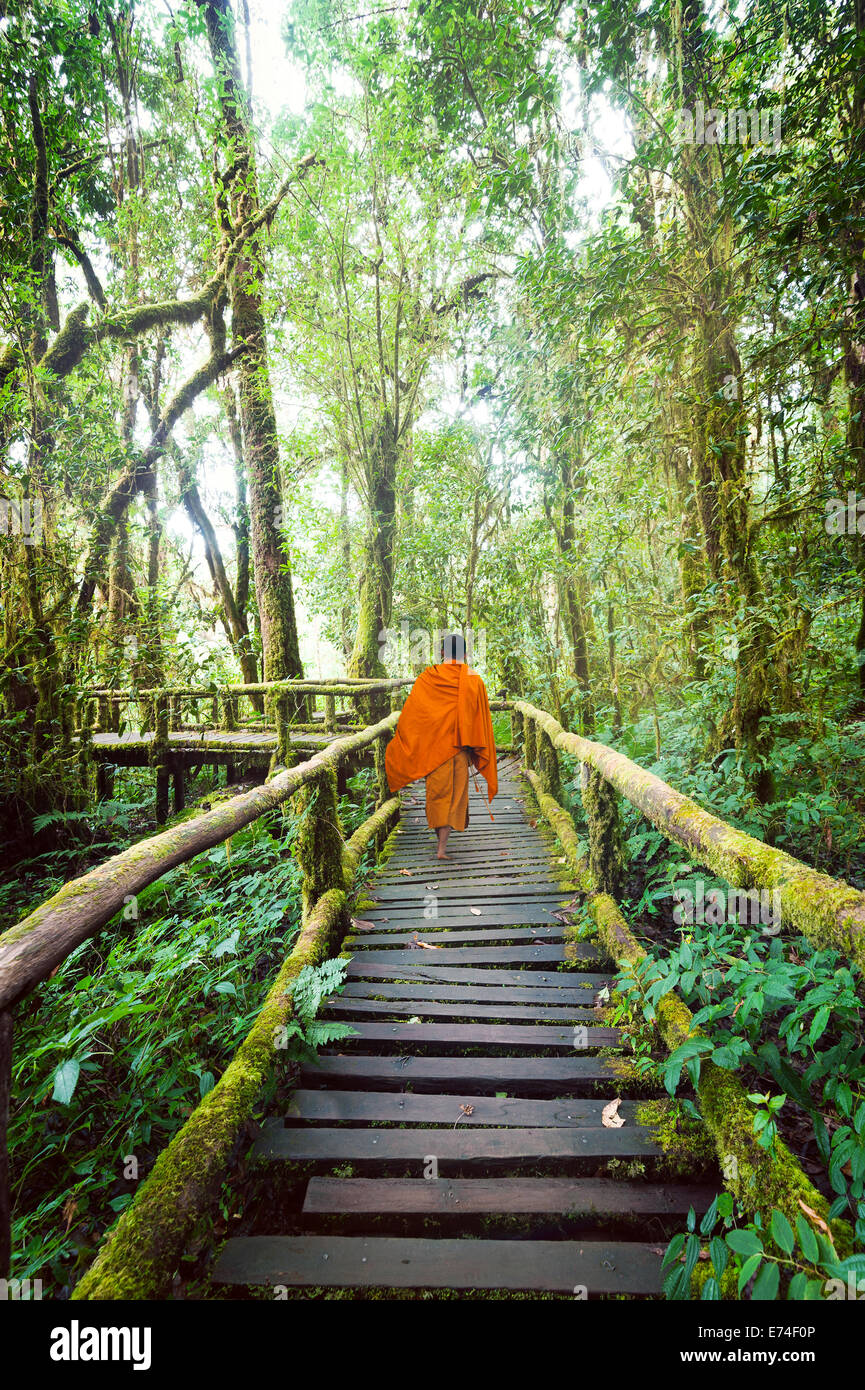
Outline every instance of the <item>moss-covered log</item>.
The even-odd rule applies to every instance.
[[[336,740],[309,759],[198,817],[194,817],[122,852],[65,886],[22,921],[0,936],[0,1008],[8,1007],[48,975],[79,944],[93,934],[123,908],[126,900],[179,864],[220,843],[252,821],[276,807],[325,770],[392,731],[399,717],[395,712],[377,725]]]
[[[335,768],[331,765],[305,784],[295,803],[300,813],[296,854],[303,873],[303,914],[305,921],[318,899],[331,889],[343,887],[342,853],[344,845],[339,820]]]
[[[704,1060],[697,1089],[701,1115],[713,1139],[726,1186],[748,1211],[760,1211],[767,1219],[774,1207],[784,1212],[794,1227],[803,1202],[828,1223],[829,1203],[819,1193],[785,1145],[778,1140],[771,1154],[759,1145],[753,1129],[753,1109],[736,1074]],[[545,793],[536,773],[523,773],[540,809],[554,829],[570,865],[582,881],[589,911],[597,927],[600,944],[620,968],[630,969],[645,957],[645,952],[636,940],[613,898],[597,889],[571,817]],[[674,991],[662,997],[656,1005],[658,1029],[666,1046],[672,1052],[688,1038],[704,1036],[695,1026],[689,1009]],[[852,1231],[846,1222],[836,1221],[830,1224],[837,1250],[843,1254],[852,1247]]]
[[[616,750],[565,731],[553,717],[522,701],[515,706],[525,718],[527,727],[532,719],[548,733],[555,747],[587,763],[666,835],[736,888],[779,890],[782,918],[821,947],[835,947],[851,957],[860,967],[865,968],[865,894],[730,826]]]
[[[345,893],[335,889],[321,897],[266,998],[261,1013],[222,1076],[156,1161],[153,1169],[71,1296],[76,1300],[157,1299],[168,1295],[174,1270],[197,1220],[213,1206],[258,1096],[279,1055],[279,1038],[292,1013],[287,990],[304,966],[316,964],[327,958],[345,903]]]

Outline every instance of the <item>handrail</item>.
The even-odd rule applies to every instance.
[[[42,980],[80,944],[119,912],[128,898],[155,881],[171,869],[221,842],[278,805],[356,750],[375,742],[394,727],[399,715],[394,711],[382,722],[332,742],[307,761],[278,774],[268,782],[236,796],[217,807],[136,844],[67,884],[19,923],[0,935],[0,1010],[10,1007]]]
[[[80,944],[107,923],[131,897],[181,863],[218,844],[304,788],[316,791],[315,802],[310,808],[312,827],[298,838],[298,856],[303,874],[304,951],[321,942],[345,909],[345,891],[360,857],[364,838],[358,834],[344,847],[338,826],[335,771],[339,764],[357,750],[374,745],[379,809],[366,823],[369,835],[379,835],[385,822],[388,791],[379,741],[391,733],[400,715],[395,710],[387,718],[328,744],[307,761],[278,773],[267,783],[240,794],[216,808],[136,844],[68,884],[0,937],[0,1278],[7,1279],[11,1254],[11,1202],[7,1142],[8,1108],[6,1103],[11,1076],[13,1006],[56,968]],[[241,1062],[236,1069],[246,1095],[249,1069]],[[242,1118],[233,1110],[226,1132],[236,1133]],[[270,991],[268,1009],[283,1008]],[[256,1043],[252,1055],[261,1060],[261,1047]],[[306,928],[318,923],[310,938]]]
[[[820,946],[832,946],[846,953],[865,971],[865,893],[840,879],[835,879],[729,825],[615,749],[569,732],[551,715],[524,701],[514,701],[515,712],[534,726],[553,748],[574,756],[606,784],[631,802],[670,840],[683,846],[692,856],[726,879],[734,888],[779,890],[781,916]],[[597,786],[590,783],[583,792],[590,832],[590,866],[601,888],[614,896],[621,876],[620,829],[617,804],[608,796],[597,806]]]
[[[234,696],[257,695],[279,692],[315,693],[352,695],[357,694],[384,693],[413,682],[414,677],[400,678],[355,678],[342,677],[324,679],[317,681],[305,678],[241,684],[217,683],[207,686],[164,686],[122,690],[115,687],[83,687],[79,693],[84,698],[101,698],[133,702],[142,699],[151,699],[160,695],[204,698],[222,694]]]

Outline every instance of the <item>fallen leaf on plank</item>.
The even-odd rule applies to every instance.
[[[602,1111],[602,1123],[604,1127],[611,1128],[618,1128],[623,1126],[625,1122],[623,1117],[618,1114],[618,1108],[622,1099],[617,1097],[604,1107]]]
[[[431,949],[443,949],[440,945],[430,943],[420,940],[415,932],[411,942],[411,946],[420,948]]]
[[[413,871],[409,869],[405,868],[400,868],[399,873],[403,876],[413,876]]]
[[[481,910],[474,907],[470,907],[469,911],[473,915],[479,916],[482,915]]]
[[[352,916],[351,921],[352,926],[357,930],[363,931],[375,929],[376,923],[365,919],[358,919]]]

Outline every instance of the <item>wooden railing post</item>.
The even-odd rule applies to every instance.
[[[561,799],[561,784],[558,754],[549,735],[539,723],[535,728],[535,754],[538,772],[543,790],[557,800]]]
[[[329,767],[309,781],[295,797],[295,804],[300,813],[297,843],[297,856],[303,875],[302,890],[304,922],[306,921],[319,898],[331,889],[344,887],[342,856],[344,844],[338,813],[336,770]]]
[[[154,736],[151,753],[151,759],[156,771],[156,824],[162,824],[167,820],[169,812],[169,698],[164,691],[160,691],[155,698]]]
[[[524,720],[524,764],[529,770],[536,771],[536,738],[535,721],[527,715]]]
[[[374,763],[376,775],[377,793],[377,806],[381,806],[391,795],[387,778],[385,760],[385,739],[377,738],[374,744]]]
[[[619,797],[606,779],[587,763],[581,763],[581,795],[589,832],[589,867],[598,891],[617,897],[624,882],[625,863],[619,802]]]
[[[324,701],[325,716],[324,723],[326,732],[335,732],[336,728],[336,697],[332,694],[325,694]]]
[[[297,707],[288,692],[280,691],[273,697],[272,710],[276,733],[277,745],[271,764],[271,770],[279,766],[287,767],[291,765],[291,744],[292,710]]]
[[[235,731],[237,727],[237,714],[236,699],[229,694],[224,694],[219,697],[220,710],[221,712],[220,723],[220,727],[227,731]]]
[[[92,748],[94,701],[85,695],[81,700],[80,711],[80,723],[78,752],[80,780],[85,791],[89,788],[90,770],[93,761]]]
[[[513,707],[510,711],[511,743],[514,752],[517,752],[518,746],[522,746],[524,737],[523,732],[523,718],[521,713]]]
[[[8,1135],[11,1088],[13,1032],[13,1017],[11,1008],[0,1010],[0,1279],[10,1278],[11,1258],[11,1181],[8,1146]]]

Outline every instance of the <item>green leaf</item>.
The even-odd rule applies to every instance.
[[[816,1263],[819,1254],[817,1241],[813,1229],[803,1215],[798,1215],[796,1226],[800,1246],[805,1257],[810,1263]]]
[[[65,1060],[55,1071],[52,1100],[64,1105],[70,1103],[76,1088],[80,1073],[80,1064],[75,1058]]]
[[[773,1238],[780,1249],[786,1254],[790,1254],[794,1247],[794,1234],[791,1226],[786,1216],[780,1211],[776,1209],[772,1213],[770,1227]]]
[[[746,1256],[763,1255],[763,1245],[761,1240],[755,1232],[745,1229],[735,1229],[727,1234],[725,1238],[728,1246],[738,1254]]]
[[[721,1237],[713,1237],[709,1244],[709,1251],[712,1264],[718,1278],[722,1276],[729,1262],[729,1252],[725,1242]]]
[[[787,1294],[788,1300],[804,1300],[806,1296],[807,1282],[807,1276],[803,1271],[799,1271],[791,1279]]]
[[[754,1254],[746,1261],[739,1272],[737,1286],[740,1297],[744,1288],[759,1268],[762,1262],[762,1254]]]
[[[751,1295],[752,1301],[772,1301],[776,1299],[778,1292],[780,1279],[779,1266],[773,1262],[767,1262],[763,1266],[755,1282]]]

